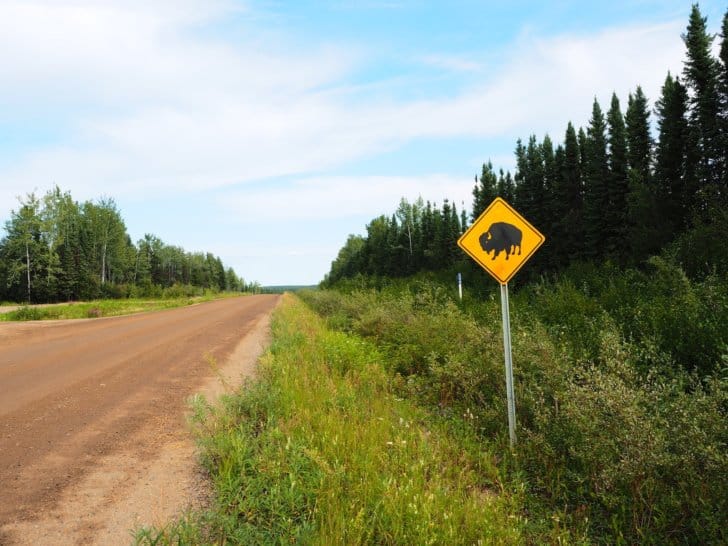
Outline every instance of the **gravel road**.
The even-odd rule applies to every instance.
[[[240,383],[243,374],[250,374],[258,354],[266,343],[269,318],[279,296],[261,295],[220,300],[172,310],[104,319],[15,323],[0,323],[0,544],[129,544],[131,529],[139,524],[160,523],[199,501],[204,492],[195,462],[194,446],[185,424],[186,399],[198,391],[213,396],[220,392],[222,376],[230,383]]]

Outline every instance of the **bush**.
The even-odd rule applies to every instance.
[[[42,308],[25,305],[17,309],[8,313],[7,315],[9,320],[18,321],[23,321],[42,320],[45,316]]]
[[[712,275],[699,282],[689,280],[681,268],[662,258],[652,257],[647,262],[645,271],[631,269],[621,272],[610,266],[600,269],[578,265],[568,270],[561,280],[543,281],[525,288],[516,297],[516,306],[528,309],[547,326],[549,334],[557,343],[566,343],[571,355],[577,359],[592,361],[598,358],[600,331],[617,327],[623,339],[632,341],[639,356],[635,363],[643,373],[655,367],[668,376],[678,368],[697,372],[702,376],[710,376],[719,370],[728,345],[728,279]]]
[[[198,297],[207,293],[203,288],[187,284],[185,285],[176,283],[170,287],[165,288],[161,291],[160,296],[165,299],[172,299],[188,297]]]
[[[535,499],[531,510],[544,520],[557,513],[578,533],[587,528],[592,539],[605,542],[690,543],[723,543],[726,539],[725,515],[728,486],[728,380],[726,376],[726,291],[728,283],[714,276],[700,283],[690,282],[678,268],[661,259],[651,260],[649,273],[582,267],[564,281],[541,281],[514,294],[511,309],[517,415],[520,439],[512,469],[524,471]],[[334,323],[374,340],[385,355],[402,393],[413,396],[433,412],[464,423],[505,451],[507,443],[504,375],[499,305],[493,298],[463,306],[450,300],[444,288],[419,280],[409,285],[390,285],[378,291],[310,292],[302,295],[308,303]]]

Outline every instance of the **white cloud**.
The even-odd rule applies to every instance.
[[[220,207],[228,212],[237,222],[258,224],[278,220],[289,222],[307,220],[323,221],[356,216],[373,217],[379,214],[391,214],[397,206],[402,196],[411,202],[419,197],[441,205],[444,198],[448,198],[461,210],[463,200],[468,207],[471,200],[472,183],[468,180],[445,175],[430,175],[423,177],[368,176],[356,177],[335,176],[303,179],[284,187],[237,191],[227,193],[219,202]]]
[[[27,106],[50,110],[47,115],[70,118],[66,143],[29,151],[1,173],[0,200],[55,182],[82,198],[108,192],[118,195],[152,196],[166,192],[222,187],[265,178],[327,171],[419,138],[477,137],[482,139],[547,132],[560,141],[567,120],[585,124],[596,91],[604,107],[613,88],[626,104],[626,92],[641,83],[653,104],[667,69],[678,70],[682,56],[681,23],[608,29],[593,35],[544,37],[526,34],[505,50],[502,66],[479,84],[465,89],[452,89],[444,99],[368,101],[347,80],[361,54],[345,47],[324,46],[291,52],[259,42],[253,34],[228,43],[195,34],[197,25],[229,15],[233,3],[189,0],[182,2],[56,2],[36,0],[0,3],[0,34],[4,43],[0,50],[0,101],[5,102],[8,115]],[[308,179],[291,189],[298,199],[313,201],[327,190]],[[430,59],[461,68],[473,68],[470,60],[435,55]],[[369,200],[337,194],[338,198],[360,211]]]

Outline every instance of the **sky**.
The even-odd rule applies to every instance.
[[[567,122],[586,127],[595,97],[606,111],[614,91],[625,109],[628,95],[640,84],[653,107],[668,71],[680,75],[685,52],[682,38],[692,3],[673,0],[432,1],[396,0],[249,0],[0,0],[0,225],[4,225],[21,197],[31,192],[42,195],[56,185],[79,201],[114,198],[134,242],[149,232],[186,251],[211,251],[246,280],[268,285],[314,284],[321,281],[350,233],[364,234],[367,222],[381,214],[392,215],[401,198],[452,202],[469,210],[474,178],[489,159],[496,169],[513,170],[515,141],[533,134],[562,142]],[[718,33],[727,5],[705,0],[699,4],[711,32]]]

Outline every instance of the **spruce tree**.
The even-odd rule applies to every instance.
[[[554,224],[556,215],[555,192],[557,172],[556,158],[552,140],[547,133],[544,138],[540,146],[541,154],[541,159],[543,163],[542,207],[542,215],[541,220],[543,230]]]
[[[557,198],[562,205],[561,214],[557,223],[557,229],[560,237],[564,239],[563,252],[563,258],[572,260],[578,257],[583,248],[584,235],[583,220],[583,188],[581,151],[576,132],[570,121],[566,130],[564,145],[564,157],[560,180],[556,190]],[[584,134],[582,129],[579,134]]]
[[[627,231],[626,229],[628,181],[627,170],[627,144],[625,124],[616,93],[613,93],[610,108],[607,115],[608,133],[608,163],[609,167],[608,200],[607,208],[604,212],[607,225],[607,245],[608,251],[612,256],[624,260],[626,253],[625,243]]]
[[[531,135],[526,151],[527,170],[524,180],[526,199],[526,205],[522,212],[526,218],[536,225],[543,225],[546,218],[544,198],[544,169],[542,152],[542,148],[538,143],[535,135]]]
[[[585,176],[586,176],[587,168],[587,136],[583,128],[580,127],[577,138],[578,139],[580,168],[582,175],[582,183]]]
[[[721,44],[719,53],[720,65],[720,76],[721,92],[723,96],[724,102],[723,106],[724,108],[728,107],[725,103],[728,98],[728,9],[727,9],[722,21],[721,32]]]
[[[689,165],[690,129],[687,118],[687,106],[688,96],[687,91],[678,78],[673,78],[669,72],[662,88],[660,99],[656,103],[657,124],[659,133],[655,156],[655,196],[659,215],[662,219],[664,228],[660,244],[667,242],[678,232],[686,228],[688,221],[688,215],[698,186]]]
[[[706,25],[707,19],[701,16],[698,4],[693,4],[686,33],[682,36],[687,50],[687,57],[684,67],[683,73],[687,88],[691,91],[689,95],[690,112],[689,119],[694,131],[695,146],[698,156],[697,173],[700,185],[699,213],[703,213],[714,198],[721,194],[725,197],[725,190],[721,186],[723,182],[725,151],[721,133],[719,85],[719,64],[710,52],[713,38],[707,31]]]
[[[555,197],[555,188],[557,184],[558,169],[556,156],[551,138],[546,134],[540,146],[540,153],[543,166],[543,177],[541,195],[541,214],[536,225],[539,230],[548,233],[552,231],[557,220],[558,208]],[[556,264],[554,252],[554,240],[547,236],[540,259],[535,265],[540,269],[553,269]]]
[[[515,154],[516,158],[516,169],[514,179],[515,184],[514,193],[514,206],[522,212],[530,208],[530,196],[528,193],[526,179],[528,172],[528,163],[526,157],[526,149],[519,137],[516,144]]]
[[[457,241],[461,233],[461,226],[456,204],[453,202],[451,206],[447,220],[448,228],[448,239],[447,243],[448,253],[447,259],[448,259],[446,266],[451,265],[460,255],[460,251],[457,245]]]
[[[656,190],[651,170],[653,141],[650,134],[648,101],[639,85],[634,95],[629,95],[627,111],[625,117],[627,137],[627,146],[629,191],[627,204],[630,256],[631,263],[639,263],[659,249],[661,238],[659,232],[663,229],[656,197]]]
[[[723,177],[723,189],[727,191],[728,185],[728,9],[727,9],[722,22],[721,41],[721,46],[719,56],[721,65],[720,68],[720,78],[722,123],[721,127],[723,148],[723,164],[724,168]]]
[[[431,270],[437,270],[441,268],[445,260],[444,257],[444,251],[446,247],[445,239],[446,237],[446,228],[444,225],[442,212],[436,203],[435,203],[432,210],[433,230],[434,237],[431,244],[430,267]]]
[[[625,117],[627,140],[628,166],[630,170],[638,173],[640,180],[648,181],[651,175],[652,151],[654,144],[650,133],[649,110],[648,101],[641,87],[637,86],[635,93],[629,95],[627,111]]]
[[[609,240],[611,235],[607,216],[605,212],[609,210],[609,190],[610,174],[607,153],[606,125],[603,113],[596,97],[593,104],[592,115],[587,132],[586,146],[584,210],[585,238],[585,256],[592,258],[598,258],[605,255],[605,245]]]
[[[498,187],[497,189],[498,180],[490,160],[482,165],[482,171],[479,181],[476,177],[476,183],[473,192],[473,201],[472,220],[477,219],[487,207],[498,195]]]
[[[515,186],[513,178],[509,170],[504,174],[501,168],[498,183],[498,195],[500,196],[509,203],[512,204],[514,203],[515,195]]]

